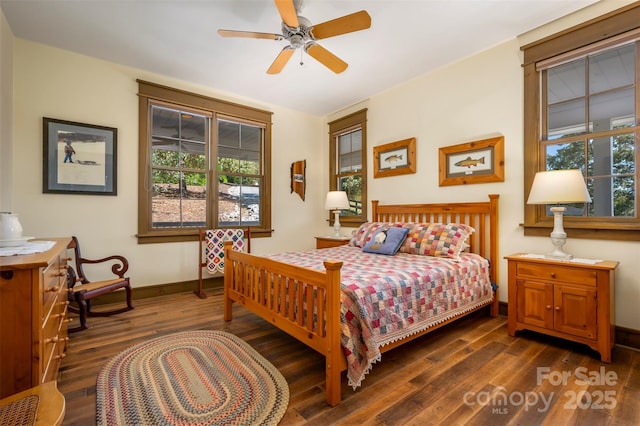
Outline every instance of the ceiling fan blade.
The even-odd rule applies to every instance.
[[[283,48],[267,71],[267,74],[276,74],[280,73],[289,60],[293,54],[295,50],[290,46],[286,46],[288,47]]]
[[[298,28],[299,24],[296,11],[293,0],[274,0],[277,8],[281,17],[283,22],[288,26],[294,28]]]
[[[252,32],[242,31],[230,30],[218,29],[218,34],[223,37],[233,37],[250,38],[263,39],[282,40],[283,36],[279,34],[266,33],[258,32]]]
[[[348,64],[321,46],[315,43],[308,43],[305,46],[305,51],[311,56],[317,60],[335,73],[340,73],[344,71],[348,66]]]
[[[361,11],[319,24],[312,26],[312,32],[314,39],[322,39],[370,28],[371,24],[371,19],[369,15],[365,10]]]

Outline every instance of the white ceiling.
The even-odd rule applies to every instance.
[[[365,9],[373,20],[370,29],[322,40],[318,43],[350,64],[345,73],[335,74],[305,54],[300,65],[300,51],[296,51],[280,75],[267,75],[266,70],[287,42],[261,39],[223,38],[216,33],[219,28],[281,34],[281,19],[272,0],[1,0],[0,6],[15,36],[45,44],[202,85],[260,102],[298,110],[317,115],[326,115],[365,99],[410,79],[486,49],[595,2],[590,0],[305,0],[300,14],[317,24]]]

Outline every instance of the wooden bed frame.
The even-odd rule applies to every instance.
[[[346,370],[346,362],[340,341],[340,270],[343,263],[337,260],[324,261],[326,271],[322,272],[292,265],[266,258],[232,250],[230,243],[225,245],[224,297],[224,319],[229,322],[232,318],[232,304],[237,301],[251,311],[325,356],[326,360],[326,402],[332,406],[339,404],[341,397],[341,372]],[[372,201],[372,221],[386,222],[464,223],[473,227],[476,231],[469,239],[470,251],[489,259],[491,263],[490,276],[493,283],[498,283],[498,194],[489,194],[489,202],[474,202],[427,204],[380,205],[378,201]],[[498,316],[498,294],[497,289],[493,301],[470,311],[433,326],[424,331],[380,348],[381,352],[385,352],[488,305],[492,316]],[[294,307],[306,303],[307,309],[299,313]],[[280,303],[281,300],[297,301],[297,303]],[[317,326],[325,323],[325,328]],[[314,290],[308,292],[309,286]]]

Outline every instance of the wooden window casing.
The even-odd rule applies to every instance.
[[[553,217],[546,215],[545,207],[525,204],[536,172],[544,170],[543,151],[540,146],[542,127],[542,115],[541,64],[564,57],[568,58],[614,42],[626,34],[637,32],[640,27],[640,1],[629,5],[522,47],[524,55],[524,193],[524,234],[532,236],[548,236],[553,226]],[[640,196],[638,181],[640,174],[636,169],[636,217],[623,219],[608,217],[578,217],[564,216],[564,228],[571,238],[578,238],[621,240],[640,240],[640,217],[638,211],[638,203]],[[640,110],[640,96],[636,87],[636,118]],[[640,132],[636,121],[635,132],[636,147],[640,139]],[[640,154],[636,148],[636,165],[640,163]],[[636,75],[640,73],[640,67],[636,65]]]
[[[269,237],[272,233],[271,224],[271,112],[245,106],[140,80],[138,80],[139,90],[139,159],[138,188],[138,230],[137,237],[139,243],[154,243],[198,240],[200,228],[195,226],[158,228],[152,225],[152,202],[150,157],[151,147],[151,110],[154,105],[162,105],[183,110],[191,110],[197,113],[210,115],[212,119],[210,140],[207,149],[207,207],[205,228],[216,228],[218,219],[217,213],[218,203],[217,188],[218,172],[216,168],[217,148],[216,119],[231,119],[239,123],[256,123],[263,129],[262,168],[262,184],[260,196],[260,226],[251,226],[251,238]]]
[[[329,191],[342,190],[347,190],[348,195],[352,209],[345,214],[341,214],[340,219],[341,224],[350,227],[356,227],[367,221],[367,178],[366,137],[367,133],[366,129],[367,109],[363,109],[333,121],[329,123],[329,151],[330,155],[329,186]],[[359,152],[351,150],[344,158],[340,158],[340,137],[351,132],[358,132],[360,147]],[[339,182],[353,178],[360,178],[359,194],[351,194],[348,188],[339,188]],[[352,160],[360,163],[361,168],[355,170],[352,166],[350,171],[340,170],[341,161]],[[329,222],[332,226],[334,219],[333,214],[329,214]],[[359,158],[354,158],[354,155],[359,155]],[[356,200],[358,195],[360,199]]]

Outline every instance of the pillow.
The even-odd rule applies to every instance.
[[[459,259],[459,255],[465,247],[467,237],[473,233],[476,229],[464,224],[456,224],[451,223],[447,224],[430,224],[423,236],[422,240],[420,241],[417,254],[440,257],[447,257]]]
[[[386,226],[377,230],[377,231],[371,240],[367,242],[363,249],[364,252],[388,255],[395,255],[405,238],[409,230],[408,228],[394,227],[386,227]]]
[[[404,227],[408,229],[409,231],[405,240],[399,250],[400,252],[410,254],[419,254],[419,249],[420,243],[424,238],[424,236],[430,224],[426,223],[405,223]]]
[[[351,239],[348,245],[363,248],[373,237],[376,231],[382,227],[402,227],[402,223],[369,222],[367,222],[362,224],[354,234]]]

